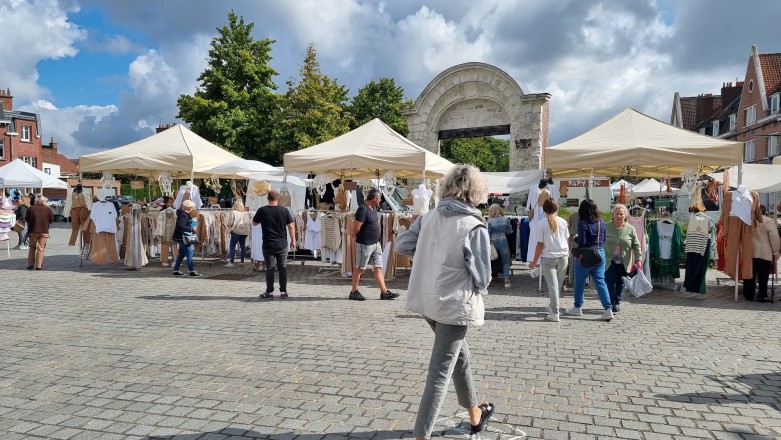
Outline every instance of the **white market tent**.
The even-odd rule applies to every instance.
[[[742,164],[742,183],[750,190],[756,191],[760,193],[769,193],[781,191],[781,164]],[[728,169],[729,179],[729,186],[733,187],[737,187],[738,170],[736,166]],[[713,179],[719,182],[723,182],[723,172],[709,174]]]
[[[375,178],[386,171],[392,171],[400,178],[440,178],[452,168],[453,164],[445,159],[418,146],[376,118],[341,136],[311,147],[284,154],[284,167],[286,171],[318,174],[323,173],[330,174],[334,177],[343,177],[348,179]]]
[[[663,196],[678,193],[680,190],[676,188],[671,188],[672,193],[667,193],[667,185],[664,185],[654,178],[645,179],[634,186],[631,190],[631,194],[635,197]]]
[[[0,186],[6,187],[27,188],[47,188],[68,189],[67,183],[54,177],[27,164],[21,159],[18,158],[7,165],[0,167]]]
[[[742,143],[719,139],[675,127],[628,108],[604,123],[577,137],[544,150],[544,166],[549,169],[554,177],[580,177],[592,175],[633,175],[645,177],[679,176],[686,167],[697,167],[714,170],[726,166],[742,164],[743,148]]]
[[[204,171],[211,175],[215,175],[222,178],[245,179],[250,175],[267,174],[271,176],[282,176],[285,171],[280,171],[275,167],[259,161],[244,159],[236,159],[216,166]]]
[[[620,180],[610,185],[611,192],[613,197],[617,197],[620,193],[621,185],[625,185],[626,192],[633,189],[635,185],[626,181],[627,180],[621,179]]]
[[[161,132],[135,142],[109,150],[81,156],[79,162],[80,172],[98,172],[105,171],[117,174],[126,174],[156,176],[165,171],[175,178],[210,177],[208,170],[224,163],[241,158],[211,143],[180,124],[178,124]]]
[[[502,194],[523,192],[528,191],[531,185],[537,183],[543,178],[544,170],[538,169],[509,172],[481,172],[488,185],[489,192]]]

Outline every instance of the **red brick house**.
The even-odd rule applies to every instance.
[[[0,166],[5,165],[16,159],[20,158],[33,167],[42,170],[41,162],[41,152],[42,146],[40,116],[35,113],[13,110],[13,97],[8,89],[0,91]]]

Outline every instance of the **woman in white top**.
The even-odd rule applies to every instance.
[[[542,207],[546,217],[544,221],[540,221],[535,225],[536,231],[535,237],[537,241],[533,258],[530,263],[530,267],[535,268],[539,259],[541,263],[541,272],[546,282],[549,294],[550,304],[547,309],[548,313],[546,320],[555,322],[559,322],[559,296],[567,270],[569,250],[568,242],[569,232],[567,221],[558,216],[558,204],[554,198],[545,199]]]
[[[245,212],[245,208],[241,199],[236,199],[233,204],[232,208],[232,218],[227,230],[230,232],[229,251],[229,261],[224,267],[235,267],[235,256],[237,243],[239,245],[240,251],[240,261],[243,266],[246,253],[246,239],[250,232],[250,220],[248,216]]]

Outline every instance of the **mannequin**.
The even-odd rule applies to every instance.
[[[71,234],[68,245],[74,247],[78,236],[78,232],[86,223],[90,217],[91,197],[84,193],[82,184],[77,184],[72,190],[69,198],[70,206],[68,212],[71,219]],[[82,231],[82,243],[86,244],[89,240],[90,235],[85,232],[87,231]]]
[[[540,179],[539,184],[533,184],[530,188],[526,206],[529,211],[529,222],[530,230],[529,243],[536,243],[536,239],[534,231],[536,222],[543,220],[546,216],[542,209],[544,201],[550,198],[559,199],[559,190],[555,185],[551,184],[545,179]],[[527,251],[527,258],[533,257],[533,251]],[[523,251],[519,253],[523,256]]]
[[[198,186],[194,185],[193,182],[188,180],[184,185],[180,186],[174,204],[174,208],[179,209],[181,205],[184,200],[192,200],[195,204],[196,209],[200,209],[203,204],[200,194]]]
[[[724,196],[722,211],[719,221],[722,226],[722,234],[726,240],[724,256],[725,263],[724,272],[732,278],[736,278],[736,264],[739,257],[740,269],[739,279],[753,279],[753,231],[757,221],[760,217],[753,212],[759,211],[758,194],[754,195],[749,191],[745,185],[739,185],[735,191],[727,191]]]
[[[426,187],[425,183],[421,183],[417,189],[412,190],[413,200],[413,215],[420,215],[424,214],[428,212],[430,208],[430,200],[433,192]]]

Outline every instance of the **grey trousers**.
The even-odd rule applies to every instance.
[[[473,383],[470,362],[470,354],[465,337],[468,327],[444,324],[425,318],[435,334],[435,338],[431,356],[425,388],[420,404],[413,432],[416,436],[430,438],[447,392],[449,381],[452,375],[459,405],[465,408],[470,408],[477,405],[477,399]]]
[[[540,257],[541,273],[546,282],[550,300],[550,309],[554,315],[559,315],[559,299],[565,277],[567,272],[568,264],[568,256],[553,258]]]

